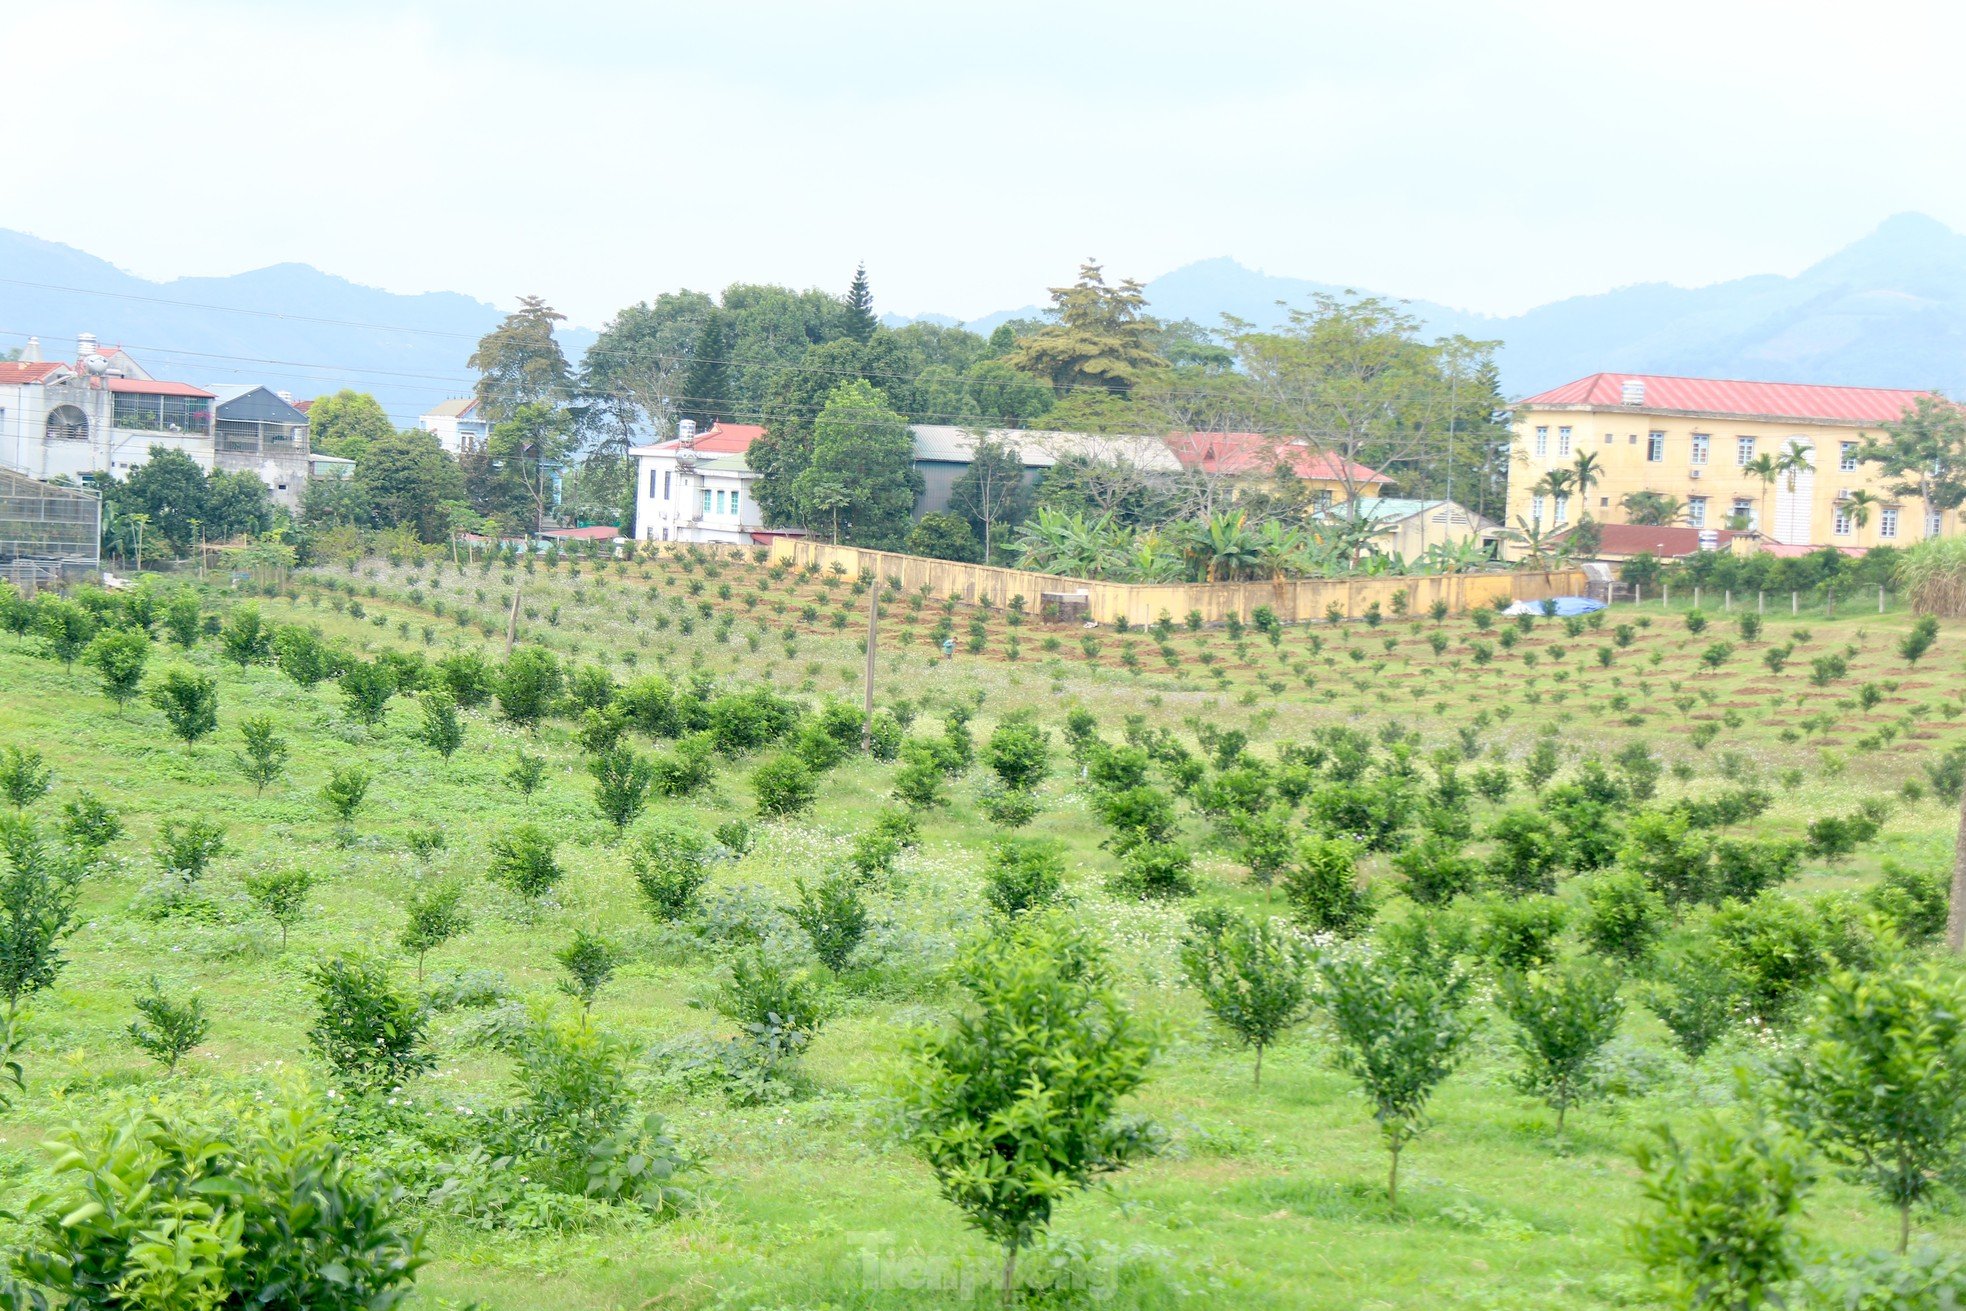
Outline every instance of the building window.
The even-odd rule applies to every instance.
[[[657,469],[651,468],[649,472],[649,480],[648,493],[649,497],[653,499],[657,496]]]
[[[1607,508],[1609,505],[1609,496],[1600,496],[1600,508]]]
[[[1688,524],[1697,529],[1706,527],[1708,497],[1692,497],[1688,499],[1686,512]]]
[[[1572,429],[1567,426],[1561,426],[1558,431],[1558,458],[1567,458],[1571,455],[1572,441]]]
[[[1554,498],[1554,522],[1557,526],[1567,522],[1569,501],[1569,495],[1559,495]]]
[[[1749,498],[1737,497],[1732,500],[1729,527],[1738,530],[1746,530],[1755,528],[1755,503]]]
[[[1892,539],[1896,537],[1898,532],[1899,512],[1896,508],[1883,508],[1879,516],[1879,537],[1885,539]]]
[[[1925,517],[1925,535],[1929,538],[1934,538],[1940,536],[1942,531],[1942,512],[1935,510],[1927,510]]]
[[[1545,497],[1541,495],[1532,496],[1530,517],[1533,524],[1540,524],[1544,517]]]
[[[707,514],[711,512],[712,506],[712,493],[710,489],[706,488],[701,492],[702,500],[702,513]]]
[[[724,513],[725,505],[725,492],[720,489],[715,492],[715,511],[720,515]]]
[[[1541,458],[1547,457],[1548,451],[1548,427],[1539,425],[1535,430],[1535,438],[1534,453],[1536,457]]]
[[[1334,502],[1334,492],[1330,489],[1318,489],[1312,492],[1313,508],[1320,512],[1331,510]]]
[[[1700,433],[1694,433],[1691,437],[1691,464],[1696,465],[1705,465],[1708,461],[1710,438],[1708,434]]]
[[[739,510],[741,490],[731,490],[730,495],[729,508],[730,512],[733,516],[737,515]]]
[[[1755,458],[1756,439],[1752,437],[1738,437],[1737,442],[1737,465],[1745,467]]]
[[[662,499],[667,500],[671,499],[671,475],[672,471],[666,470],[663,472],[662,493]]]
[[[1852,519],[1847,510],[1839,507],[1834,510],[1833,527],[1833,533],[1838,536],[1847,536],[1851,534],[1852,528]]]
[[[1648,462],[1663,462],[1665,450],[1665,435],[1663,431],[1654,430],[1649,432],[1647,436],[1646,458]]]
[[[1857,455],[1859,443],[1852,441],[1845,441],[1840,443],[1840,452],[1839,469],[1843,472],[1857,472],[1859,462]]]
[[[1611,433],[1605,433],[1603,439],[1603,444],[1609,446],[1615,444],[1615,435]],[[1635,434],[1632,440],[1635,441]]]

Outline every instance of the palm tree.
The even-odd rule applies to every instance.
[[[1644,526],[1666,526],[1674,523],[1681,517],[1682,507],[1678,499],[1666,494],[1652,491],[1640,491],[1627,494],[1620,500],[1629,524]]]
[[[1778,473],[1786,477],[1786,489],[1792,495],[1796,492],[1799,474],[1814,473],[1814,467],[1810,459],[1811,452],[1798,440],[1792,439],[1776,463]]]
[[[1554,503],[1562,500],[1568,495],[1575,477],[1574,473],[1567,469],[1551,469],[1531,488],[1532,494],[1539,496],[1547,495],[1553,502],[1552,519],[1555,514]]]
[[[1866,489],[1859,488],[1843,499],[1843,507],[1846,514],[1856,526],[1859,546],[1863,530],[1867,525],[1873,508],[1881,504],[1880,498]]]
[[[1571,474],[1578,496],[1586,501],[1591,490],[1602,481],[1597,452],[1584,451],[1577,454],[1572,465]]]
[[[1763,485],[1761,496],[1761,521],[1758,526],[1766,533],[1768,526],[1766,507],[1766,497],[1774,482],[1781,476],[1782,468],[1776,458],[1764,452],[1742,466],[1743,472],[1760,479]]]
[[[1554,540],[1556,534],[1552,531],[1545,531],[1540,524],[1527,521],[1518,516],[1517,527],[1510,535],[1525,546],[1527,552],[1522,563],[1531,567],[1548,568],[1559,560],[1563,553],[1561,545]]]

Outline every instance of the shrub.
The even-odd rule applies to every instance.
[[[1584,941],[1599,955],[1636,962],[1648,957],[1671,924],[1671,913],[1663,896],[1637,871],[1621,870],[1597,874],[1584,887],[1585,906],[1581,928]]]
[[[90,791],[82,790],[71,800],[63,804],[59,827],[68,845],[87,861],[95,861],[124,831],[118,813]]]
[[[934,746],[918,739],[910,739],[901,748],[902,767],[895,776],[894,796],[904,804],[918,810],[930,809],[943,803],[945,775]]]
[[[38,750],[10,744],[0,754],[0,794],[17,810],[22,810],[37,801],[50,790],[54,777],[52,771],[44,766],[42,755]]]
[[[1028,911],[1055,903],[1062,896],[1064,865],[1062,854],[1056,844],[1048,841],[1013,837],[1000,839],[993,843],[984,865],[985,898],[997,912],[1013,918]]]
[[[1462,895],[1472,893],[1479,887],[1483,874],[1481,862],[1465,854],[1458,841],[1440,835],[1431,835],[1394,855],[1392,865],[1405,877],[1405,889],[1413,900],[1424,905],[1443,905]]]
[[[811,807],[817,797],[817,786],[811,770],[796,756],[785,754],[764,762],[753,771],[752,779],[757,814],[769,818],[784,818],[798,815]]]
[[[1518,972],[1539,968],[1555,960],[1558,939],[1569,918],[1566,903],[1550,895],[1491,899],[1482,904],[1477,938],[1483,954],[1501,970]]]
[[[589,760],[588,767],[596,780],[595,804],[602,817],[612,824],[618,835],[645,810],[656,772],[647,758],[626,745],[618,745]]]
[[[558,701],[565,677],[558,659],[550,652],[536,646],[526,646],[519,649],[508,659],[496,682],[496,695],[499,708],[504,717],[519,727],[533,729],[551,712]]]
[[[199,739],[211,733],[217,726],[218,697],[216,680],[208,675],[200,674],[187,667],[179,666],[165,672],[150,689],[150,700],[162,712],[173,735],[190,747]]]
[[[133,1001],[139,1017],[129,1025],[127,1030],[134,1046],[166,1067],[167,1074],[174,1074],[177,1063],[188,1052],[203,1042],[209,1031],[209,1020],[202,999],[194,994],[179,1002],[166,994],[158,980],[152,976],[146,992]]]
[[[418,982],[423,980],[426,953],[468,932],[472,923],[471,913],[466,903],[467,887],[461,880],[447,879],[433,882],[413,891],[406,906],[406,921],[398,939],[400,947],[416,956]]]
[[[554,841],[544,830],[534,824],[520,824],[492,838],[486,874],[494,881],[504,885],[528,900],[535,900],[553,889],[564,875],[557,860]]]
[[[665,797],[680,797],[692,795],[707,786],[714,777],[714,740],[708,732],[695,732],[680,738],[672,751],[658,756],[651,761],[653,789]]]
[[[630,852],[630,871],[652,916],[659,922],[676,922],[692,916],[698,908],[700,889],[707,882],[714,856],[713,848],[696,829],[663,821],[641,835]]]
[[[153,854],[160,867],[186,884],[194,883],[205,873],[209,863],[225,851],[224,830],[212,821],[196,817],[188,819],[169,818],[162,822]]]
[[[310,1044],[352,1094],[372,1094],[392,1089],[435,1064],[424,1037],[427,1019],[417,1000],[395,989],[383,964],[359,956],[336,956],[311,968],[309,974],[318,1016],[308,1035]]]
[[[37,1300],[43,1289],[69,1306],[215,1308],[239,1305],[247,1297],[270,1311],[366,1311],[401,1305],[424,1259],[416,1232],[399,1217],[397,1197],[345,1162],[330,1118],[305,1104],[251,1106],[225,1122],[148,1109],[127,1111],[105,1126],[56,1133],[57,1184],[33,1206],[33,1229],[13,1267]],[[104,1197],[118,1199],[114,1210],[101,1207]]]
[[[1593,1093],[1593,1070],[1605,1045],[1611,1040],[1624,1013],[1616,975],[1595,966],[1573,966],[1556,970],[1504,973],[1499,994],[1500,1007],[1514,1025],[1513,1041],[1522,1063],[1514,1079],[1518,1089],[1536,1095],[1557,1112],[1556,1130],[1561,1135],[1568,1108]]]
[[[1518,895],[1555,891],[1556,872],[1563,865],[1567,843],[1547,814],[1526,808],[1505,811],[1492,822],[1485,834],[1494,844],[1488,863],[1488,872],[1497,882]]]
[[[245,889],[252,902],[279,926],[281,935],[281,949],[285,949],[291,928],[304,917],[308,895],[315,882],[313,874],[304,868],[290,867],[253,872],[246,877]]]
[[[1083,932],[1046,918],[1022,920],[1012,932],[985,936],[963,958],[957,974],[973,1003],[949,1027],[916,1038],[910,1053],[911,1075],[901,1089],[904,1134],[927,1161],[945,1197],[1005,1252],[1001,1291],[1007,1303],[1014,1293],[1016,1256],[1045,1232],[1058,1201],[1150,1151],[1155,1141],[1147,1125],[1120,1112],[1121,1102],[1144,1083],[1155,1040],[1115,992],[1103,955]]]
[[[1199,994],[1213,1018],[1254,1051],[1253,1084],[1259,1085],[1263,1052],[1300,1021],[1311,998],[1307,978],[1311,958],[1307,944],[1278,920],[1255,921],[1234,912],[1215,909],[1193,916],[1180,953],[1186,982]]]
[[[1294,859],[1280,880],[1284,894],[1297,918],[1312,932],[1352,937],[1366,929],[1376,912],[1376,904],[1357,876],[1361,845],[1347,838],[1314,836],[1299,842]]]
[[[1129,846],[1120,858],[1120,870],[1108,883],[1115,892],[1144,899],[1170,899],[1192,895],[1195,890],[1192,874],[1192,854],[1174,842],[1141,841]]]
[[[836,973],[842,972],[866,936],[871,922],[856,881],[845,875],[833,874],[809,887],[802,879],[797,882],[798,902],[791,912],[793,920],[806,932],[815,954],[826,967]]]
[[[354,660],[347,663],[339,678],[339,687],[351,716],[364,725],[372,726],[384,720],[388,703],[397,690],[396,674],[391,667],[380,660],[369,662]]]
[[[1006,788],[1016,791],[1029,791],[1042,782],[1049,768],[1050,738],[1045,730],[1026,720],[1010,720],[998,726],[989,739],[984,752],[984,760]]]

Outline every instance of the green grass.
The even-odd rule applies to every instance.
[[[36,746],[59,774],[51,807],[84,785],[113,802],[130,829],[88,888],[67,971],[29,1012],[28,1092],[0,1129],[6,1208],[15,1210],[44,1176],[38,1140],[59,1124],[98,1117],[135,1095],[212,1096],[297,1079],[328,1087],[306,1054],[304,966],[330,951],[393,948],[406,890],[425,875],[403,841],[413,825],[440,824],[450,842],[431,867],[479,878],[491,834],[526,819],[558,832],[570,877],[537,914],[481,881],[474,932],[430,956],[430,971],[496,970],[520,998],[552,998],[555,950],[580,925],[612,934],[630,958],[595,1007],[595,1023],[642,1046],[730,1030],[702,1001],[719,962],[657,930],[642,910],[563,720],[526,735],[475,712],[464,749],[447,765],[411,738],[416,709],[400,697],[374,731],[352,725],[332,685],[302,693],[272,668],[237,669],[205,642],[188,659],[221,679],[220,733],[187,752],[142,702],[117,715],[82,666],[68,674],[28,643],[0,636],[0,743]],[[1314,1022],[1268,1056],[1261,1089],[1178,983],[1175,947],[1187,907],[1116,902],[1102,885],[1113,864],[1074,778],[1061,772],[1043,786],[1044,813],[1029,831],[1064,844],[1080,913],[1112,942],[1130,996],[1163,1024],[1168,1046],[1138,1104],[1170,1130],[1167,1154],[1064,1206],[1055,1232],[1084,1251],[1120,1306],[1555,1308],[1647,1304],[1622,1234],[1639,1201],[1624,1145],[1639,1126],[1733,1098],[1729,1066],[1758,1056],[1743,1039],[1689,1073],[1651,1016],[1634,1005],[1613,1056],[1633,1094],[1581,1107],[1560,1144],[1547,1113],[1509,1087],[1504,1025],[1491,1015],[1472,1061],[1443,1088],[1432,1129],[1407,1152],[1399,1212],[1385,1208],[1381,1141]],[[1571,640],[1551,621],[1484,669],[1471,661],[1469,621],[1448,619],[1449,650],[1433,655],[1427,619],[1286,630],[1278,648],[1252,632],[1241,652],[1223,631],[1173,635],[1180,671],[1167,669],[1148,635],[1101,632],[1098,658],[1085,658],[1076,629],[1018,628],[1024,658],[1007,661],[1005,615],[991,614],[985,655],[964,652],[970,608],[957,609],[955,660],[932,658],[933,599],[910,625],[898,600],[884,616],[879,700],[907,699],[929,717],[980,693],[979,742],[999,714],[1036,707],[1055,728],[1068,700],[1088,706],[1113,738],[1129,713],[1182,731],[1188,717],[1250,728],[1260,750],[1326,723],[1403,724],[1437,747],[1479,721],[1485,748],[1519,757],[1545,723],[1558,725],[1568,755],[1645,740],[1692,776],[1665,780],[1666,796],[1712,789],[1723,769],[1770,785],[1780,798],[1756,833],[1797,835],[1810,818],[1920,778],[1932,752],[1966,740],[1956,709],[1966,629],[1950,624],[1926,661],[1908,670],[1893,652],[1907,615],[1770,616],[1761,642],[1744,646],[1719,614],[1699,637],[1657,605],[1612,613],[1603,630]],[[985,915],[977,867],[992,829],[974,807],[980,769],[959,782],[876,903],[900,964],[842,1007],[808,1053],[809,1096],[750,1108],[657,1082],[650,1103],[706,1165],[694,1206],[663,1224],[624,1215],[575,1233],[480,1233],[436,1225],[416,1305],[503,1308],[922,1306],[991,1301],[995,1260],[886,1129],[882,1109],[905,1033],[955,1004],[935,970]],[[673,560],[616,573],[452,573],[367,564],[297,577],[290,597],[259,599],[271,620],[312,623],[345,643],[443,650],[454,640],[500,652],[511,587],[524,583],[522,636],[625,677],[657,669],[857,699],[865,598],[777,581],[754,612],[740,602],[764,571],[728,564],[712,579]],[[793,877],[820,869],[883,804],[895,768],[857,760],[829,774],[810,819],[760,826],[757,848],[715,878],[789,902]],[[137,915],[158,823],[200,812],[225,824],[229,849],[209,876],[210,922]],[[171,1083],[127,1043],[132,996],[151,975],[206,997],[213,1033]],[[1931,799],[1901,804],[1878,842],[1841,867],[1806,866],[1798,894],[1865,883],[1885,857],[1928,869],[1949,861],[1952,814]],[[487,1109],[508,1098],[504,1058],[462,1041],[476,1017],[466,1010],[437,1019],[439,1066],[414,1095]],[[251,869],[303,863],[322,879],[285,953],[240,886]],[[1811,1198],[1808,1230],[1831,1245],[1878,1248],[1895,1238],[1891,1212],[1831,1182]],[[287,778],[257,798],[231,762],[242,717],[270,712],[294,747]],[[339,847],[319,788],[334,767],[359,762],[375,777],[351,847]],[[750,812],[747,761],[726,761],[708,798],[652,809],[707,825]],[[1207,895],[1257,909],[1268,904],[1201,825],[1188,821]],[[670,602],[694,576],[715,613],[734,616],[733,641],[713,642],[713,617],[680,634]],[[548,782],[526,800],[502,776],[519,747],[548,756]],[[1809,658],[1856,645],[1849,675],[1826,689],[1808,685]],[[1614,623],[1652,619],[1607,671],[1594,658]],[[1931,1242],[1966,1244],[1958,1204],[1920,1221]],[[353,584],[386,626],[350,617],[322,583]],[[1784,673],[1763,670],[1760,651],[1810,630]],[[1864,682],[1897,683],[1873,711],[1843,705]],[[1698,667],[1699,652],[1726,635],[1738,649],[1718,672]],[[469,628],[432,612],[438,598],[480,616]],[[1703,751],[1687,732],[1711,721],[1721,732]],[[1199,662],[1205,651],[1230,670],[1224,687]],[[1833,726],[1782,740],[1818,712]],[[1143,673],[1119,663],[1126,642],[1137,642]],[[180,657],[160,644],[153,670]],[[1857,745],[1896,724],[1889,743]]]

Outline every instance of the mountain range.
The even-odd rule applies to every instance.
[[[1598,371],[1666,373],[1940,390],[1966,397],[1966,238],[1923,214],[1899,214],[1849,246],[1792,276],[1757,274],[1697,288],[1642,284],[1552,302],[1513,316],[1484,316],[1421,300],[1406,303],[1431,332],[1497,340],[1505,392],[1519,396]],[[282,264],[230,276],[149,281],[68,246],[0,229],[0,352],[38,333],[44,358],[70,358],[78,332],[126,348],[156,374],[212,385],[251,380],[310,397],[346,386],[373,392],[404,426],[439,399],[468,393],[472,373],[463,365],[474,344],[504,313],[496,306],[456,293],[398,294],[366,287],[301,264]],[[1215,326],[1224,312],[1263,326],[1282,319],[1278,301],[1303,306],[1318,292],[1339,293],[1347,284],[1277,276],[1220,257],[1186,265],[1145,283],[1149,306],[1160,316]],[[967,326],[986,333],[1005,320],[1040,314],[1031,306],[974,319]],[[571,327],[559,335],[575,361],[596,334]],[[945,316],[923,315],[919,321],[954,323]]]

